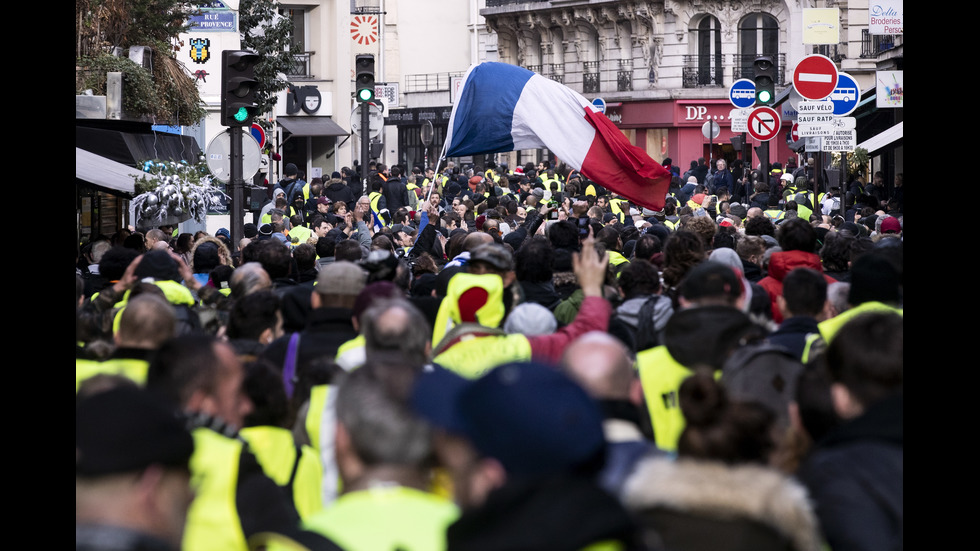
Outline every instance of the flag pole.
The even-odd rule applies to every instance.
[[[434,180],[430,183],[429,190],[426,196],[426,201],[427,203],[436,184],[435,179],[439,177],[439,169],[442,165],[446,158],[445,156],[448,146],[449,142],[447,139],[444,144],[434,172]]]

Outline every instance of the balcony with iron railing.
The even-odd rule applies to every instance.
[[[901,45],[901,35],[871,35],[868,29],[862,29],[862,37],[861,58],[866,59],[879,57],[880,55]]]
[[[311,72],[311,59],[315,52],[303,52],[292,55],[292,61],[287,73],[287,78],[292,79],[313,79],[313,76]]]
[[[498,7],[510,5],[521,4],[526,4],[536,2],[545,2],[549,0],[486,0],[486,7],[490,8],[494,7]]]
[[[752,79],[755,77],[755,71],[753,65],[754,61],[758,56],[754,54],[733,56],[735,63],[733,70],[733,81],[745,78]],[[775,59],[776,69],[776,86],[786,86],[786,54],[777,54]]]
[[[617,91],[633,91],[632,74],[632,60],[619,60],[619,68],[617,72]]]
[[[724,67],[722,63],[713,56],[685,55],[683,59],[682,82],[684,88],[722,87],[724,84]]]
[[[448,91],[451,86],[452,77],[463,76],[463,72],[455,72],[453,73],[436,73],[405,75],[405,80],[404,91],[407,93],[432,92],[439,91]]]
[[[542,75],[552,80],[560,83],[564,83],[564,64],[549,64],[545,65],[546,72]]]
[[[846,52],[847,48],[846,44],[829,44],[827,45],[817,45],[813,46],[812,53],[822,55],[830,59],[839,64],[846,58]]]
[[[583,63],[583,93],[587,94],[600,92],[599,61],[588,61]]]

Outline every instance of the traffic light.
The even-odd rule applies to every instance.
[[[232,51],[226,50],[222,52],[221,95],[221,124],[228,127],[251,126],[253,118],[257,115],[258,108],[254,98],[259,81],[255,79],[255,66],[260,58],[258,54],[248,51]]]
[[[373,54],[358,54],[355,59],[356,83],[356,98],[359,103],[364,103],[373,102],[375,95],[375,62]]]
[[[757,56],[753,64],[754,72],[754,79],[756,99],[755,106],[767,106],[773,103],[775,96],[775,86],[776,68],[773,56],[767,55]]]

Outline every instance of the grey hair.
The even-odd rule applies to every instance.
[[[336,401],[337,420],[346,428],[350,436],[353,449],[358,458],[368,466],[397,465],[420,467],[431,454],[431,429],[427,423],[411,411],[405,400],[398,398],[385,382],[386,370],[399,370],[399,367],[370,363],[347,374],[339,384]]]
[[[377,354],[394,354],[406,362],[419,368],[428,362],[428,346],[431,340],[432,330],[424,315],[408,300],[400,298],[380,300],[361,315],[360,320],[365,341],[366,356],[369,360]]]
[[[238,297],[243,297],[255,291],[267,288],[271,281],[267,273],[259,262],[247,262],[234,270],[229,281],[233,296]]]

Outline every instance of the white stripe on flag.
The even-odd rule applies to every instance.
[[[592,105],[586,99],[569,88],[545,77],[536,74],[528,80],[514,109],[512,134],[516,150],[547,147],[553,151],[559,159],[579,171],[595,137],[595,130],[585,118],[584,107]]]

